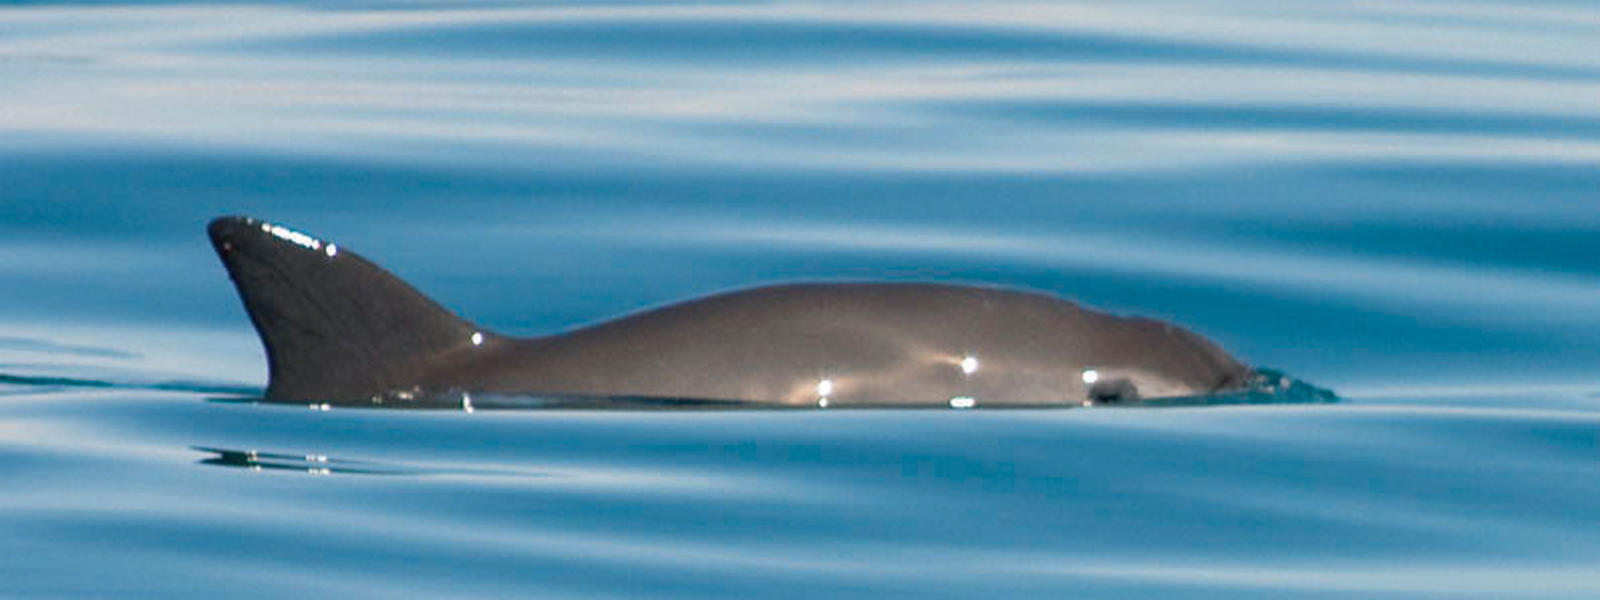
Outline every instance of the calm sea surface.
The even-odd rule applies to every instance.
[[[1596,598],[1600,591],[1600,5],[1576,1],[1070,2],[342,2],[9,3],[0,8],[0,597],[1088,598]],[[784,281],[938,281],[1015,286],[1184,324],[1245,358],[1338,391],[1335,405],[1030,411],[605,412],[320,410],[249,402],[267,378],[260,345],[202,230],[218,214],[249,214],[292,225],[372,257],[468,318],[510,335],[543,334],[710,292]]]

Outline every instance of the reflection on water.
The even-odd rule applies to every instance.
[[[64,354],[111,358],[136,359],[141,356],[132,352],[110,348],[69,344],[54,342],[49,340],[24,337],[2,337],[0,341],[0,349],[16,352],[25,352],[49,354]]]
[[[191,2],[37,3],[0,8],[0,506],[0,596],[852,597],[1594,598],[1600,546],[1596,472],[1600,254],[1600,8],[1573,2],[1024,2],[412,3],[377,1],[326,5]],[[266,372],[259,344],[201,233],[210,217],[243,213],[332,232],[493,332],[543,334],[706,293],[783,281],[945,281],[1019,287],[1186,325],[1240,356],[1338,390],[1343,399],[1263,375],[1252,394],[1160,410],[977,410],[719,410],[682,400],[447,397],[440,411],[313,409],[256,402]],[[982,373],[983,357],[952,356],[950,368]],[[339,247],[281,234],[333,257]]]
[[[414,471],[388,467],[380,464],[329,458],[325,455],[297,455],[261,452],[254,450],[234,450],[200,447],[193,447],[198,451],[215,455],[199,460],[200,464],[248,469],[253,471],[272,470],[283,470],[303,472],[314,475],[344,474],[367,475],[385,475],[418,474]]]
[[[311,412],[282,406],[209,404],[190,394],[78,395],[44,403],[4,403],[4,421],[32,423],[24,431],[0,430],[6,452],[0,474],[26,484],[0,495],[7,550],[26,575],[7,580],[7,590],[25,595],[59,589],[111,592],[131,584],[176,593],[255,574],[259,595],[346,590],[381,595],[397,584],[489,596],[530,589],[576,595],[641,590],[675,596],[762,594],[796,598],[845,591],[963,597],[1003,589],[1040,596],[1071,592],[1123,597],[1177,594],[1237,597],[1414,597],[1421,595],[1584,597],[1599,591],[1585,569],[1596,552],[1593,451],[1597,421],[1592,411],[1465,408],[1330,406],[1086,411],[502,412],[483,414],[352,411]],[[86,427],[120,445],[101,448],[60,438]],[[204,564],[208,578],[150,582],[151,574],[173,573]],[[88,585],[61,555],[104,564]],[[339,577],[305,577],[307,555]],[[260,447],[317,448],[316,453],[250,451]]]
[[[1336,161],[1595,165],[1600,149],[1581,126],[1593,122],[1600,61],[1576,49],[1592,44],[1593,11],[1574,5],[1537,24],[1416,17],[1412,3],[1363,3],[1330,10],[1263,3],[990,3],[904,7],[891,3],[425,7],[408,10],[355,6],[340,10],[264,7],[151,6],[142,8],[44,7],[6,11],[3,23],[18,32],[0,45],[5,56],[81,56],[82,64],[17,60],[0,63],[19,84],[0,125],[28,136],[25,145],[139,142],[263,151],[523,168],[618,163],[651,169],[707,164],[722,167],[860,171],[1070,173]],[[1519,5],[1491,3],[1509,20],[1526,18]],[[71,93],[92,83],[96,94]]]
[[[241,385],[222,385],[197,382],[171,381],[143,383],[128,381],[115,381],[79,378],[11,374],[0,372],[0,385],[35,388],[31,390],[18,390],[30,393],[44,393],[40,388],[107,388],[137,390],[157,390],[242,395],[247,397],[259,396],[260,388]],[[27,368],[34,365],[11,365],[10,366]],[[55,365],[37,365],[41,367],[51,367]]]

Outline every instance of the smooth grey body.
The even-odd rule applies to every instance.
[[[627,395],[746,400],[797,405],[820,402],[819,384],[826,380],[830,405],[947,405],[953,397],[967,397],[982,405],[1079,404],[1090,395],[1082,373],[1091,368],[1104,380],[1129,379],[1143,397],[1198,395],[1239,384],[1248,370],[1210,343],[1182,329],[1153,320],[1115,317],[1040,294],[986,288],[923,284],[809,284],[756,288],[698,299],[545,338],[494,341],[479,347],[463,348],[421,379],[423,387],[455,387],[511,392],[532,390],[585,395]],[[970,358],[975,369],[968,373],[962,362]]]
[[[1043,294],[982,287],[929,284],[804,284],[763,287],[708,296],[545,337],[515,338],[494,335],[454,316],[368,261],[303,234],[253,219],[229,217],[212,222],[210,233],[266,345],[271,369],[269,400],[345,400],[459,392],[700,399],[800,406],[949,406],[953,399],[981,406],[1077,405],[1094,395],[1083,374],[1092,369],[1101,384],[1117,382],[1120,396],[1150,398],[1207,394],[1241,387],[1251,370],[1202,337],[1161,321],[1110,315]]]

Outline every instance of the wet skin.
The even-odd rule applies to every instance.
[[[277,225],[241,216],[213,220],[208,232],[266,346],[271,377],[266,398],[279,401],[379,401],[454,394],[506,394],[723,400],[778,406],[1049,406],[1208,394],[1242,387],[1252,371],[1206,339],[1166,322],[1101,313],[1052,296],[1016,290],[937,284],[796,284],[754,288],[703,297],[548,336],[517,338],[496,335],[457,317],[384,270],[348,250]]]

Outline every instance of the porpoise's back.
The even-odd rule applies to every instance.
[[[945,405],[953,398],[968,398],[988,406],[1080,404],[1090,394],[1084,371],[1093,369],[1098,377],[1129,379],[1144,398],[1204,394],[1240,385],[1250,370],[1205,339],[1175,326],[1154,320],[1113,316],[1042,294],[993,288],[931,284],[832,283],[784,285],[734,291],[646,311],[552,337],[524,342],[474,369],[452,371],[464,376],[450,383],[463,386],[470,380],[489,390],[524,391],[531,389],[585,395],[647,395],[744,400],[794,405],[819,403],[825,396],[832,405]]]
[[[957,401],[988,406],[1077,404],[1111,389],[1116,397],[1154,398],[1212,393],[1241,386],[1251,370],[1210,342],[1179,327],[1153,320],[1113,316],[1043,294],[982,287],[928,284],[841,283],[784,285],[729,292],[654,309],[548,337],[513,338],[496,335],[451,313],[383,269],[344,248],[274,224],[243,217],[215,219],[208,230],[268,351],[268,399],[286,401],[346,401],[442,392],[677,398],[750,402],[779,405],[888,406],[945,405]]]

